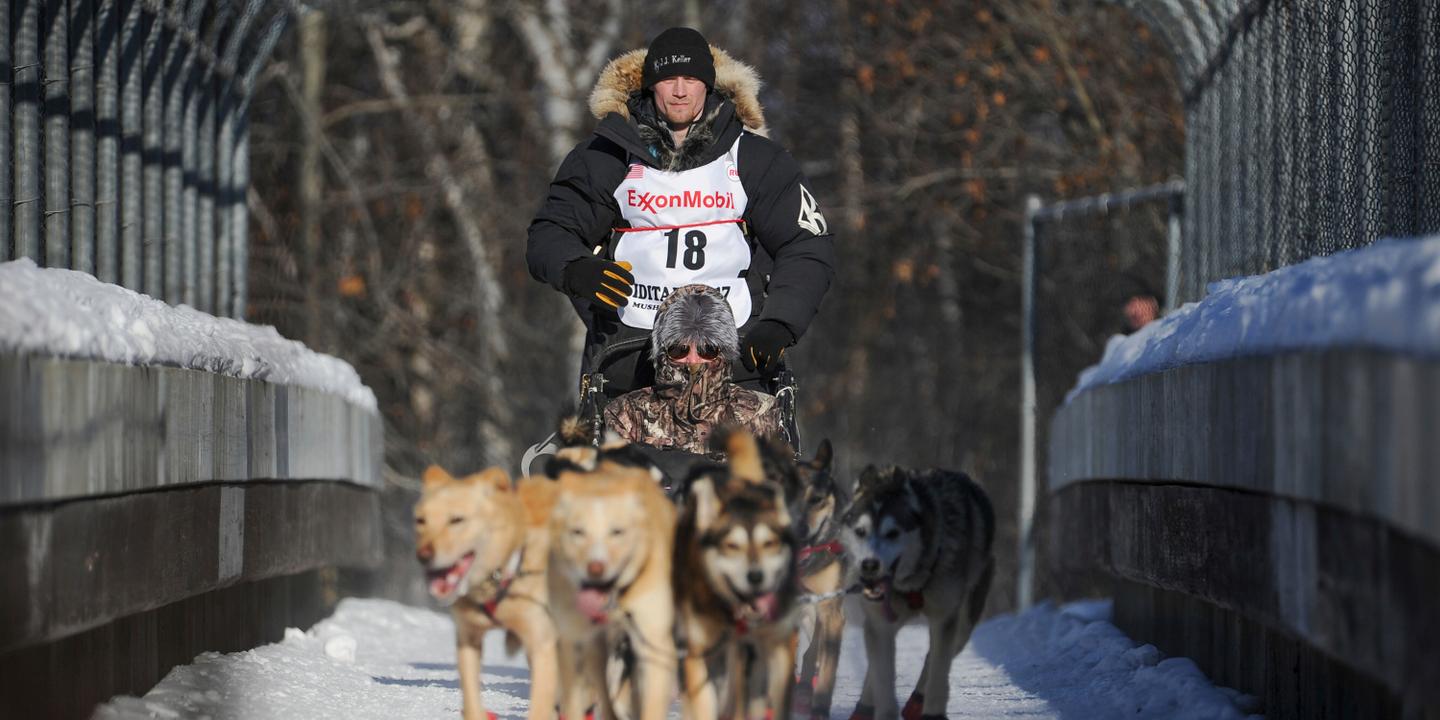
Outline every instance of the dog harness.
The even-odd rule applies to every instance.
[[[740,180],[737,164],[739,137],[726,154],[703,166],[682,172],[664,171],[636,162],[612,194],[628,227],[615,228],[620,237],[613,250],[614,260],[629,262],[635,282],[629,303],[617,311],[625,326],[652,330],[659,303],[676,288],[697,282],[719,289],[729,304],[738,327],[751,317],[751,299],[745,278],[753,255],[742,226],[748,198]]]
[[[510,587],[519,574],[519,569],[523,561],[524,545],[511,556],[505,570],[493,572],[490,580],[496,583],[496,590],[493,596],[488,600],[478,604],[482,612],[496,625],[500,624],[495,614],[499,605],[507,596]]]

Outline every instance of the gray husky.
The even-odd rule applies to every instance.
[[[866,653],[869,660],[864,689],[851,720],[894,720],[900,714],[895,689],[895,638],[900,626],[920,615],[928,622],[930,645],[918,683],[903,710],[905,720],[944,718],[949,692],[948,680],[953,659],[963,648],[981,614],[994,571],[993,553],[994,519],[992,506],[984,491],[965,474],[941,470],[868,469],[861,473],[853,503],[842,517],[842,541],[861,585]]]

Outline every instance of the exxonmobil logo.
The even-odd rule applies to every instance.
[[[627,188],[627,204],[631,207],[653,212],[669,208],[711,208],[736,209],[735,201],[733,192],[720,192],[685,191],[680,193],[662,194],[647,192],[640,192],[632,188]]]

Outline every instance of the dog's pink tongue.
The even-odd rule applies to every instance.
[[[440,575],[432,579],[429,584],[429,589],[432,595],[437,598],[443,598],[450,594],[455,588],[455,584],[450,582],[448,575]]]
[[[778,603],[775,593],[767,593],[755,598],[751,603],[756,612],[759,617],[767,619],[773,619]]]
[[[577,602],[578,609],[595,623],[600,623],[606,621],[606,606],[608,602],[607,593],[598,589],[584,588],[578,592]]]

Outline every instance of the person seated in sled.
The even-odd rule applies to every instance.
[[[527,262],[532,276],[569,296],[587,331],[581,363],[581,396],[596,390],[611,399],[655,381],[643,354],[658,306],[676,288],[697,282],[716,287],[730,306],[740,339],[738,357],[745,369],[735,379],[749,387],[766,388],[782,369],[781,356],[804,334],[832,280],[836,254],[829,227],[792,156],[765,135],[765,123],[757,95],[760,82],[753,69],[710,46],[697,30],[673,27],[659,34],[648,48],[622,54],[603,69],[590,98],[590,109],[600,123],[564,158],[528,231]],[[590,380],[604,376],[597,390]]]
[[[720,290],[700,283],[679,287],[661,302],[654,321],[651,357],[655,373],[655,385],[630,392],[606,404],[604,411],[605,428],[626,440],[661,450],[707,455],[710,435],[719,427],[742,427],[761,437],[780,435],[781,411],[775,396],[741,387],[731,380],[732,364],[740,354],[738,333],[729,304]]]

